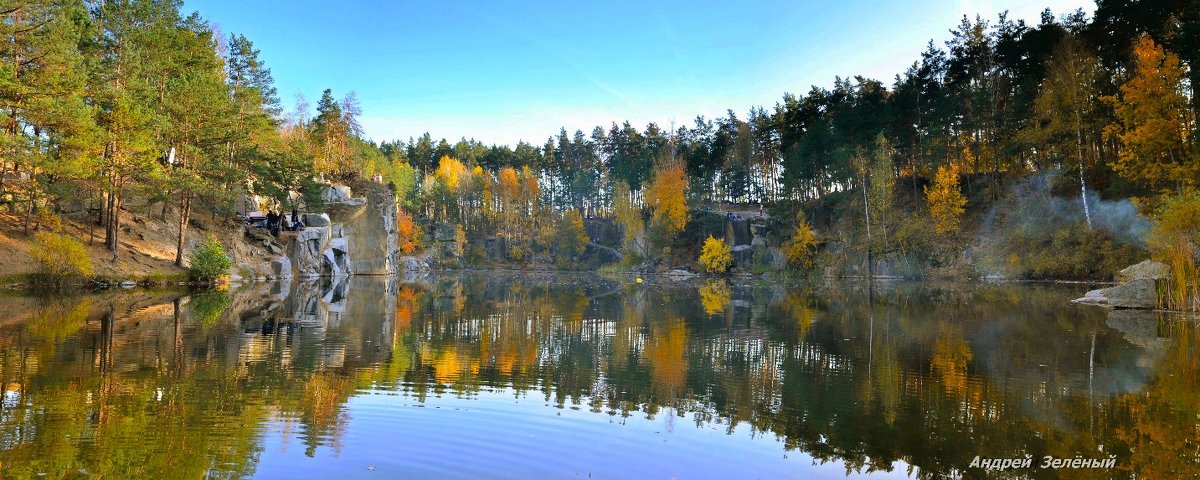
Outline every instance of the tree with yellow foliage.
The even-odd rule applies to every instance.
[[[952,166],[939,166],[933,185],[925,186],[925,193],[934,223],[935,231],[940,234],[959,231],[961,216],[965,211],[967,200],[960,191],[957,169]]]
[[[806,218],[803,211],[798,211],[796,217],[796,226],[792,239],[785,244],[784,253],[787,262],[794,267],[801,268],[811,268],[813,265],[813,260],[814,250],[817,244],[816,234],[811,225]]]
[[[516,169],[510,167],[502,167],[497,176],[497,192],[500,201],[504,226],[504,233],[507,238],[511,239],[512,235],[512,226],[513,218],[515,213],[517,200],[520,195],[521,184],[517,177]]]
[[[732,256],[730,248],[723,239],[717,239],[709,235],[703,244],[699,261],[704,268],[709,273],[724,273],[728,270],[732,263]]]
[[[646,201],[651,210],[652,226],[660,240],[670,239],[682,232],[690,218],[687,207],[685,193],[688,187],[687,176],[682,162],[670,160],[662,163],[654,169],[654,178],[646,193]]]
[[[1108,126],[1107,133],[1117,136],[1124,145],[1112,167],[1120,176],[1157,192],[1196,184],[1200,166],[1191,134],[1195,120],[1190,117],[1184,79],[1187,71],[1177,55],[1162,48],[1146,35],[1142,35],[1133,47],[1134,67],[1132,77],[1120,86],[1120,98],[1105,97],[1113,106],[1120,124]]]
[[[461,203],[462,191],[466,183],[470,181],[469,169],[460,161],[450,156],[444,156],[439,160],[439,164],[433,175],[434,180],[433,193],[440,211],[440,219],[445,220],[449,219],[453,213],[457,219],[461,219]],[[435,216],[439,212],[435,211]]]

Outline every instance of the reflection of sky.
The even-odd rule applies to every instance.
[[[484,390],[466,400],[449,394],[428,397],[423,404],[405,394],[389,391],[364,391],[351,398],[346,405],[349,419],[342,438],[318,448],[313,458],[305,457],[299,430],[288,433],[280,422],[269,426],[257,470],[260,478],[676,478],[845,478],[847,472],[841,462],[817,463],[803,452],[789,451],[772,435],[754,434],[746,423],[727,433],[727,424],[706,423],[699,427],[686,413],[678,418],[665,409],[648,420],[644,412],[632,412],[628,418],[589,411],[586,401],[574,408],[557,409],[536,392],[517,397],[508,389]],[[905,478],[906,466],[898,463],[892,472],[879,472],[874,478]],[[331,443],[340,444],[339,452],[327,446]]]

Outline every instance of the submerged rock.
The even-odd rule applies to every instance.
[[[680,281],[689,279],[698,275],[688,270],[678,269],[673,269],[666,274],[671,280],[676,281]]]

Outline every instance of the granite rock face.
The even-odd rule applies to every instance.
[[[333,237],[340,240],[335,249],[344,253],[345,270],[355,275],[383,275],[397,273],[400,253],[397,241],[397,210],[395,198],[386,186],[372,184],[363,189],[364,197],[354,198],[347,202],[331,204],[328,209],[334,233]]]
[[[296,277],[341,277],[353,275],[384,275],[398,272],[399,250],[397,243],[397,210],[395,198],[384,185],[368,184],[362,190],[363,197],[351,197],[349,187],[333,186],[325,190],[326,213],[308,213],[304,215],[305,229],[294,234],[285,250],[291,261],[291,269]]]
[[[332,236],[330,227],[307,227],[297,233],[290,242],[286,250],[293,266],[294,276],[307,278],[323,276],[324,253]]]
[[[332,203],[342,203],[350,201],[352,199],[352,195],[350,187],[343,185],[332,185],[325,188],[324,192],[322,194],[322,198],[325,202]]]
[[[281,256],[271,262],[271,269],[275,277],[279,279],[290,279],[293,275],[292,265],[290,259],[286,256]]]

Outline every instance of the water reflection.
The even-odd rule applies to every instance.
[[[374,471],[421,476],[670,476],[788,476],[871,474],[902,477],[989,476],[989,472],[966,469],[975,456],[1117,458],[1118,471],[1025,470],[1023,476],[1182,478],[1200,475],[1200,359],[1195,322],[1154,313],[1100,310],[1066,304],[1073,290],[999,284],[968,289],[927,285],[815,286],[710,283],[646,285],[579,277],[481,275],[425,278],[354,278],[190,295],[142,293],[54,299],[0,298],[0,369],[5,390],[0,409],[0,474],[7,478],[64,477],[151,478],[330,476],[365,476]]]

